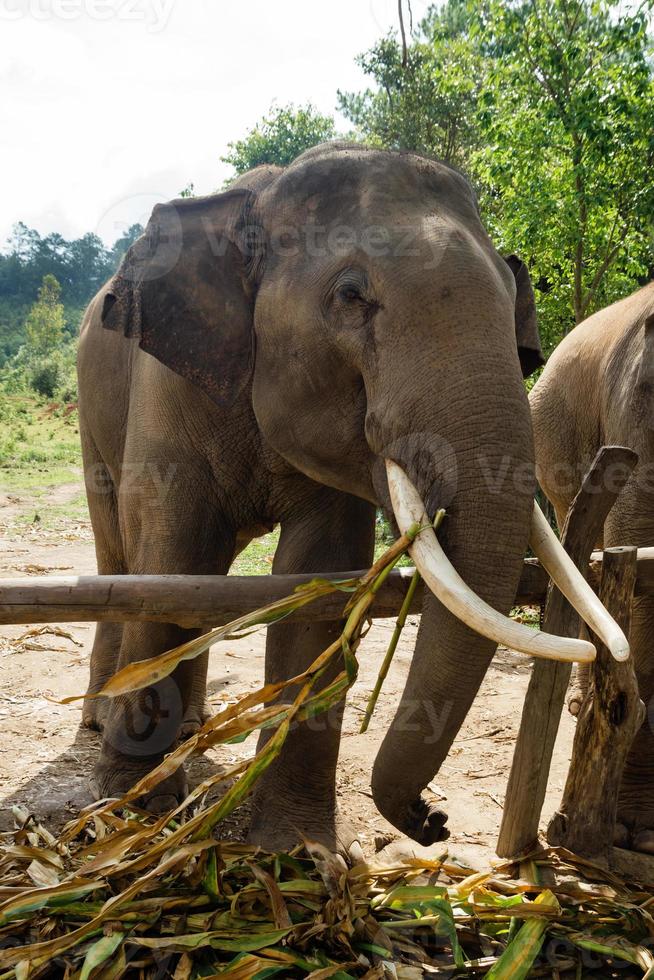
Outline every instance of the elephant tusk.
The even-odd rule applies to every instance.
[[[629,643],[624,633],[602,604],[593,590],[569,556],[554,533],[537,503],[534,501],[534,510],[530,535],[530,547],[557,587],[567,599],[583,620],[604,644],[617,662],[628,660],[630,652]]]
[[[417,521],[426,526],[418,535],[409,549],[410,555],[429,588],[449,611],[469,627],[490,640],[531,656],[562,661],[587,663],[594,660],[596,653],[595,646],[584,640],[559,637],[529,628],[517,623],[495,610],[469,588],[447,558],[435,535],[418,492],[399,465],[387,458],[386,463],[388,484],[392,505],[401,533],[406,533],[410,526]]]

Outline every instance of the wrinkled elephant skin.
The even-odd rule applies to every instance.
[[[609,515],[599,547],[630,545],[644,547],[654,545],[654,282],[625,299],[597,313],[573,329],[555,351],[530,396],[536,449],[538,481],[555,508],[560,526],[590,464],[601,445],[624,445],[639,453],[639,463]],[[654,635],[654,598],[643,596],[634,601],[630,642],[641,694],[648,714],[627,758],[618,807],[618,844],[654,854],[654,737],[653,733],[654,659],[651,640]],[[576,715],[586,690],[586,678],[581,671],[568,704]]]
[[[517,257],[500,258],[481,224],[474,195],[466,179],[445,165],[410,153],[391,153],[338,143],[314,147],[286,169],[259,167],[221,194],[156,207],[144,235],[129,251],[116,275],[91,304],[83,328],[79,359],[81,428],[88,492],[100,573],[226,573],[240,548],[278,522],[282,532],[272,571],[279,574],[367,567],[373,555],[375,507],[389,507],[385,459],[395,460],[407,472],[432,515],[438,506],[449,511],[442,543],[456,569],[479,596],[505,615],[512,605],[529,531],[534,483],[532,432],[522,377],[541,362],[529,274]],[[421,795],[444,759],[483,678],[495,646],[479,637],[428,594],[406,689],[373,768],[371,789],[378,808],[396,827],[424,844],[440,838],[445,820]],[[117,795],[203,721],[206,663],[184,664],[162,684],[107,704],[87,701],[84,720],[103,729],[103,746],[93,779],[96,795]],[[297,728],[255,791],[252,839],[268,847],[288,846],[300,831],[333,845],[346,841],[349,832],[337,821],[335,783],[341,711]],[[90,691],[96,691],[118,666],[159,653],[193,636],[191,631],[162,624],[99,625],[93,652]],[[267,631],[266,681],[275,681],[298,673],[339,634],[340,623],[281,624]],[[181,770],[145,802],[156,811],[183,795],[186,785]]]

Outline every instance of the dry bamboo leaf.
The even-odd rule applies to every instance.
[[[273,920],[277,929],[291,929],[292,923],[284,898],[278,885],[270,874],[254,863],[250,863],[249,866],[256,880],[263,885],[270,899],[273,916]]]
[[[190,980],[201,957],[202,974],[248,980],[277,973],[323,980],[331,976],[373,980],[389,977],[403,978],[461,970],[488,973],[489,978],[525,976],[545,935],[565,940],[580,951],[589,949],[601,960],[636,964],[653,980],[654,963],[647,947],[654,930],[650,909],[654,896],[563,850],[538,849],[523,861],[476,872],[431,849],[392,849],[353,869],[318,843],[306,841],[307,857],[300,853],[268,856],[241,844],[214,839],[214,828],[245,796],[281,748],[291,723],[336,704],[356,675],[356,647],[378,585],[393,561],[386,556],[355,590],[344,632],[302,675],[236,699],[120,800],[92,805],[66,827],[59,841],[20,807],[14,811],[18,826],[13,843],[0,847],[0,954],[1,980],[46,977],[55,957],[64,957],[66,980],[126,980],[134,975],[144,979],[162,968],[176,980]],[[155,819],[133,804],[191,754],[270,725],[275,729],[263,752],[207,779],[170,813]],[[528,872],[543,866],[554,883],[548,892],[526,880]],[[221,800],[206,804],[206,791],[228,778],[237,780]],[[294,687],[292,704],[271,704],[288,684]],[[62,878],[61,884],[36,888],[30,877],[45,881],[54,874]],[[431,965],[426,949],[437,951],[439,967]],[[574,956],[566,951],[566,969],[575,965]],[[337,679],[323,685],[327,667]]]

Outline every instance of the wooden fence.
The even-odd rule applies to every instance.
[[[336,578],[331,572],[304,575],[226,576],[146,575],[16,578],[0,579],[0,624],[90,621],[138,621],[173,622],[185,627],[216,627],[290,594],[297,587],[317,577]],[[570,769],[562,803],[548,830],[549,840],[587,856],[609,861],[634,873],[632,860],[612,848],[616,803],[623,762],[643,716],[632,661],[618,665],[595,638],[599,654],[591,670],[589,694],[579,717]],[[564,546],[582,572],[587,575],[614,617],[628,632],[633,595],[654,595],[654,549],[616,548],[603,553],[593,551],[608,514],[636,464],[636,454],[622,447],[604,447],[597,455],[571,507],[562,536]],[[570,676],[570,664],[538,659],[533,666],[509,780],[497,849],[499,856],[512,857],[527,851],[536,842],[554,746]],[[515,605],[545,604],[543,629],[562,636],[577,637],[580,627],[577,615],[534,558],[524,562]],[[395,569],[375,601],[373,617],[395,617],[403,601],[413,569]],[[300,609],[294,618],[308,622],[338,618],[348,597],[336,592]],[[423,586],[418,588],[411,612],[420,613]],[[654,881],[654,858],[636,857],[638,868],[651,861],[651,876]],[[339,573],[337,579],[361,577],[363,570]]]

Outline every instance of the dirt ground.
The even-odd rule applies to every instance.
[[[0,831],[13,827],[11,807],[19,803],[55,829],[90,800],[87,782],[100,737],[80,726],[80,705],[60,706],[49,700],[85,691],[94,624],[62,624],[40,633],[25,627],[0,627]],[[504,797],[531,661],[507,650],[499,650],[471,712],[432,788],[449,814],[450,850],[481,866],[492,856],[501,818]],[[370,794],[370,774],[375,754],[400,697],[414,642],[418,620],[412,619],[407,625],[368,733],[358,735],[362,713],[390,638],[393,621],[377,620],[360,647],[361,676],[349,696],[338,774],[339,804],[358,829],[364,850],[374,851],[376,838],[392,839],[398,835],[375,810]],[[96,570],[91,529],[88,520],[67,516],[65,503],[79,497],[80,485],[68,483],[35,498],[27,491],[0,495],[0,576],[21,576],[33,574],[94,574]],[[211,653],[209,698],[218,707],[262,683],[265,631],[239,641],[216,644]],[[571,748],[573,720],[565,713],[556,749],[544,814],[545,823],[560,800]],[[254,752],[253,737],[242,744],[215,751],[192,763],[191,782]],[[221,831],[228,836],[240,834],[247,822],[247,804]],[[43,505],[55,505],[56,521],[44,522],[32,518]]]

